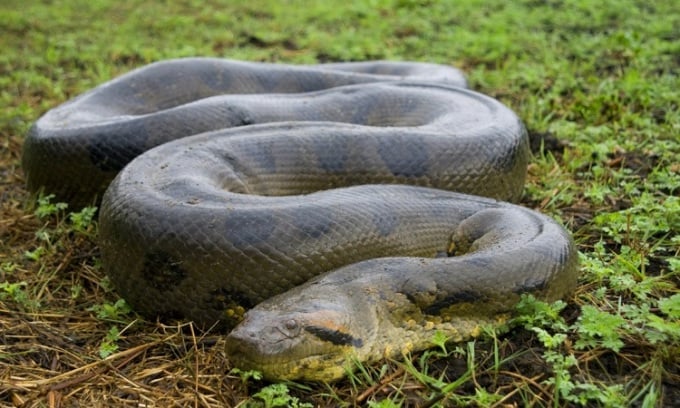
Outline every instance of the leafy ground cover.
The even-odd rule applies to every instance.
[[[29,2],[6,0],[0,6],[0,98],[3,106],[0,117],[0,406],[374,406],[680,406],[680,259],[680,106],[680,6],[670,1],[604,0],[439,1],[431,0],[309,1],[194,1],[160,2],[93,0]],[[25,192],[20,162],[22,140],[32,122],[48,109],[104,81],[140,65],[165,58],[204,55],[259,61],[310,62],[379,59],[417,60],[450,64],[466,70],[472,88],[499,98],[519,113],[530,131],[534,153],[523,204],[554,216],[572,231],[581,251],[582,273],[579,288],[570,299],[550,305],[526,298],[518,308],[519,316],[509,332],[487,332],[481,339],[460,344],[444,344],[427,352],[372,367],[361,367],[348,379],[335,384],[269,384],[258,380],[254,373],[231,371],[220,333],[200,331],[190,324],[140,320],[118,296],[101,271],[96,243],[97,229],[92,208],[75,213],[43,196],[39,201]]]

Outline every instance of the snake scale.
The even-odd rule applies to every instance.
[[[434,64],[379,61],[297,66],[190,57],[154,63],[107,82],[47,112],[33,126],[25,141],[23,160],[29,190],[52,192],[75,208],[100,201],[99,238],[103,266],[121,295],[138,311],[148,316],[191,319],[205,327],[217,322],[231,330],[226,339],[226,352],[236,367],[259,370],[269,379],[333,380],[342,377],[358,361],[369,362],[431,347],[436,331],[456,342],[479,334],[482,326],[505,320],[523,292],[553,301],[573,291],[577,277],[576,250],[568,233],[549,217],[507,202],[520,199],[529,153],[525,127],[513,112],[494,99],[465,89],[465,79],[458,70]]]

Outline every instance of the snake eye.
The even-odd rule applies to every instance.
[[[293,334],[294,334],[298,331],[299,327],[299,326],[298,322],[294,319],[289,319],[284,323],[284,327]]]

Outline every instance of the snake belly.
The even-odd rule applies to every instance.
[[[109,82],[49,112],[36,123],[26,139],[23,161],[30,189],[44,188],[77,207],[95,201],[102,194],[99,236],[103,267],[122,296],[138,311],[146,315],[190,319],[205,327],[217,322],[233,331],[227,336],[227,354],[239,368],[258,369],[269,379],[333,380],[342,377],[355,361],[370,362],[429,347],[436,331],[458,341],[478,334],[481,326],[505,319],[524,292],[552,301],[573,291],[577,278],[576,249],[565,229],[544,215],[506,202],[519,200],[529,157],[526,130],[514,113],[494,99],[462,88],[464,80],[457,70],[430,64],[380,62],[310,66],[289,66],[194,58],[155,63]]]

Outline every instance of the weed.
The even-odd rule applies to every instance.
[[[26,294],[25,289],[28,282],[22,281],[20,282],[11,283],[7,282],[0,282],[0,299],[6,299],[8,298],[14,300],[17,304],[26,306],[28,304],[30,297]]]
[[[81,211],[69,214],[69,219],[71,223],[73,230],[79,233],[84,234],[91,234],[93,226],[93,220],[95,215],[97,211],[96,207],[91,206],[89,207],[84,207]]]
[[[578,322],[575,327],[579,336],[575,344],[576,349],[582,349],[590,347],[603,347],[618,352],[624,344],[620,336],[619,330],[627,321],[621,316],[608,313],[589,305],[584,305],[581,310],[581,315]]]
[[[396,402],[390,399],[382,399],[384,400],[376,401],[368,401],[368,406],[372,408],[397,408],[402,406],[401,402]]]
[[[40,246],[40,247],[35,248],[34,250],[28,251],[28,250],[24,252],[24,257],[28,259],[36,262],[40,260],[40,259],[46,251],[45,247]]]
[[[112,326],[107,333],[105,337],[102,341],[99,348],[99,355],[101,358],[105,358],[118,351],[118,347],[117,343],[120,338],[120,333],[117,326]]]
[[[567,305],[564,301],[559,300],[552,303],[548,303],[538,300],[532,295],[521,295],[520,301],[516,307],[518,314],[514,320],[514,324],[522,324],[526,329],[541,328],[548,328],[565,331],[568,326],[560,314]]]
[[[37,208],[35,209],[35,213],[40,219],[45,218],[51,216],[57,215],[64,211],[68,206],[66,203],[52,203],[52,201],[55,197],[54,193],[47,195],[41,195],[37,200]]]
[[[8,261],[9,262],[3,262],[0,266],[0,270],[2,270],[5,274],[9,275],[13,273],[17,268],[19,265],[16,263]]]
[[[238,375],[243,383],[247,383],[250,379],[257,380],[262,380],[262,372],[255,370],[242,370],[238,368],[232,368],[229,374]]]
[[[675,294],[667,298],[663,298],[658,301],[658,306],[661,312],[667,315],[669,319],[676,320],[680,320],[680,294]]]
[[[88,309],[96,313],[97,318],[104,320],[113,321],[121,321],[126,315],[130,314],[132,310],[125,301],[124,299],[118,299],[115,303],[111,304],[110,303],[106,303],[95,305]]]
[[[578,358],[572,353],[565,354],[562,350],[565,346],[570,334],[578,334],[578,339],[574,346],[578,348],[606,347],[618,351],[623,345],[619,331],[626,321],[622,317],[608,314],[588,305],[584,305],[579,321],[568,327],[558,313],[564,308],[564,303],[560,301],[550,304],[537,300],[531,296],[523,296],[518,308],[520,315],[514,320],[536,333],[538,339],[545,348],[543,358],[551,367],[552,375],[543,382],[555,388],[552,406],[557,407],[562,406],[564,401],[584,406],[588,406],[594,403],[601,406],[610,407],[620,406],[627,400],[621,384],[603,386],[595,383],[574,381],[572,371],[580,367]]]
[[[272,384],[263,388],[252,396],[253,397],[244,404],[245,407],[258,408],[260,407],[265,408],[290,407],[291,408],[312,408],[314,405],[310,403],[300,402],[298,398],[290,395],[288,385],[281,383],[277,384]]]

